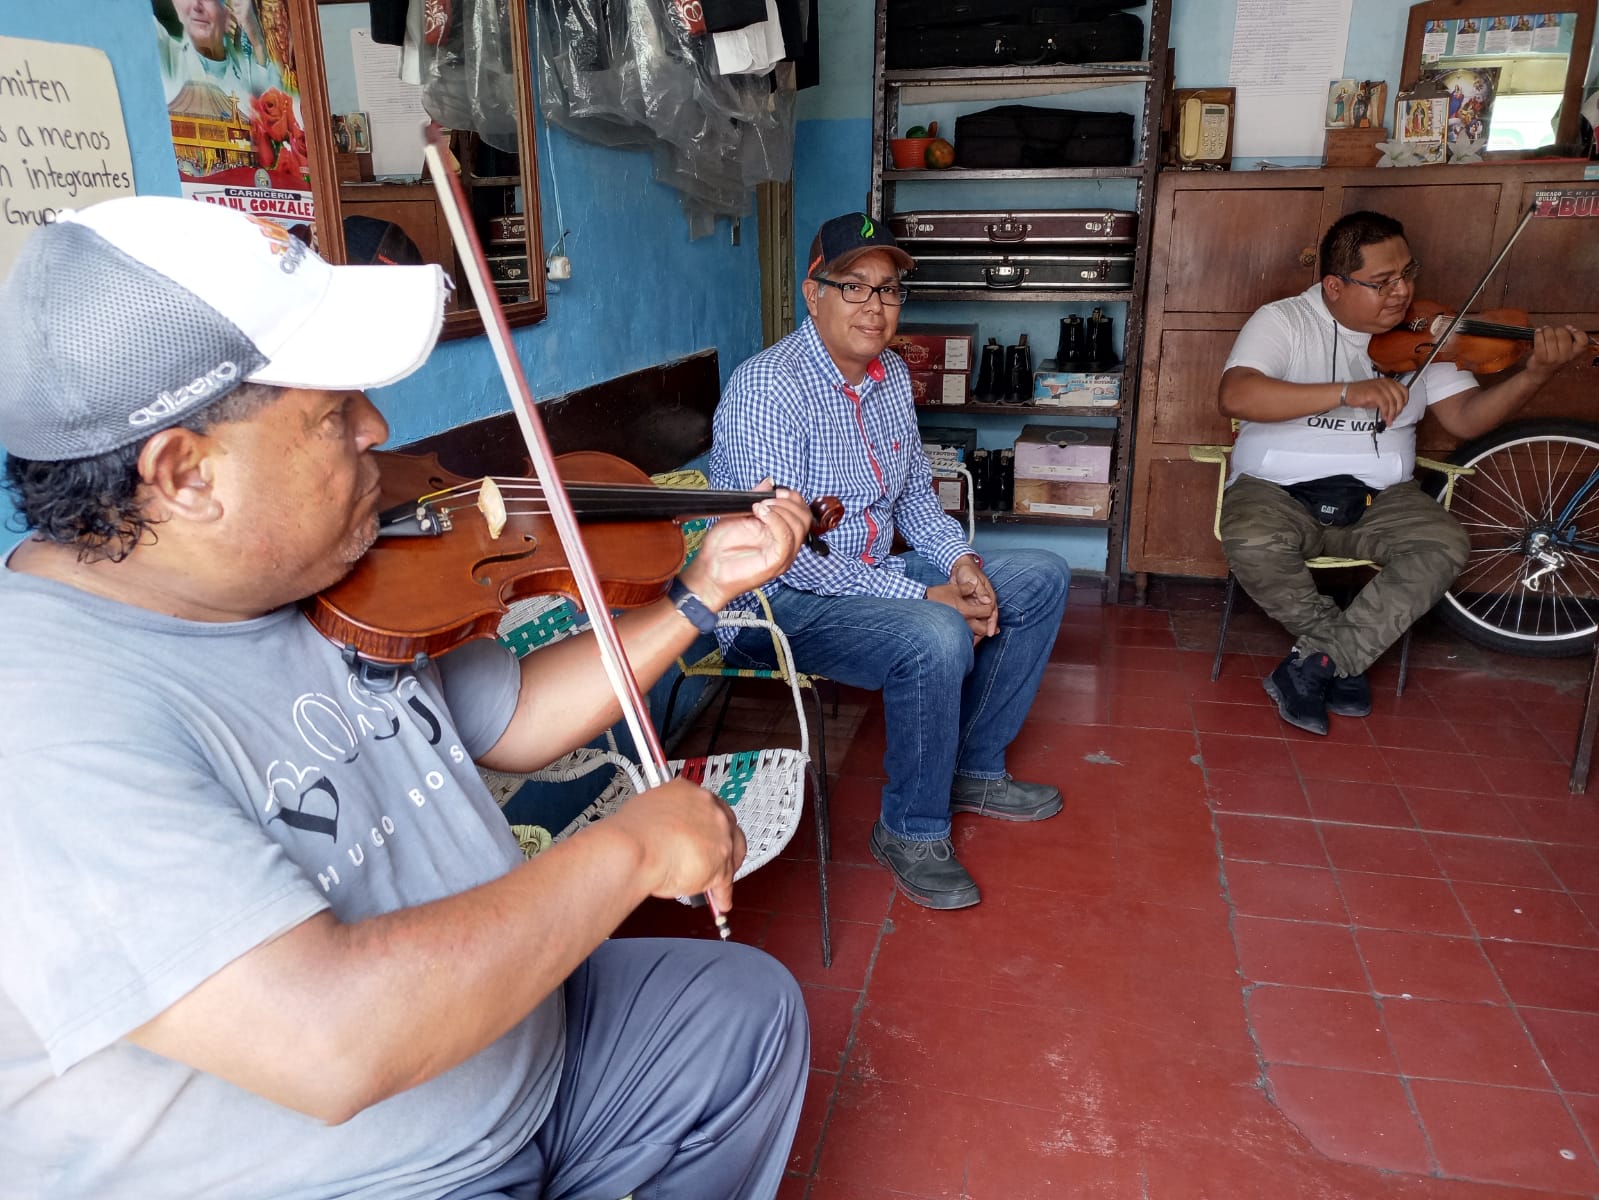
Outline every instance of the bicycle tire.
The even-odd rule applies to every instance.
[[[1509,423],[1461,446],[1449,457],[1453,464],[1474,468],[1474,474],[1457,479],[1450,509],[1470,537],[1472,548],[1467,564],[1434,611],[1452,629],[1485,648],[1530,657],[1568,657],[1591,651],[1599,624],[1599,554],[1581,545],[1599,546],[1599,486],[1595,486],[1557,527],[1557,521],[1583,485],[1599,472],[1599,424],[1579,420],[1533,419]]]

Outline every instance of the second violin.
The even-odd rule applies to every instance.
[[[1487,310],[1459,321],[1451,335],[1448,330],[1457,312],[1437,302],[1416,300],[1410,306],[1403,321],[1391,331],[1372,336],[1367,350],[1376,369],[1390,376],[1416,372],[1429,358],[1454,362],[1459,367],[1474,374],[1494,375],[1513,367],[1530,353],[1536,329],[1528,324],[1528,312],[1510,308]],[[1599,338],[1590,332],[1590,344],[1599,350]]]

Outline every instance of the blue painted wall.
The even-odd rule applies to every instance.
[[[729,222],[720,222],[714,235],[692,241],[675,192],[653,181],[649,155],[593,146],[539,122],[538,145],[545,246],[552,247],[564,227],[574,275],[549,296],[549,318],[540,325],[515,331],[515,343],[535,396],[553,396],[706,348],[717,348],[724,376],[761,345],[758,261],[754,221],[747,222],[741,246],[732,246]],[[149,194],[179,194],[149,9],[144,0],[75,0],[28,4],[7,2],[0,6],[0,34],[93,46],[107,51],[114,68],[130,142],[137,190]],[[393,425],[393,442],[407,441],[507,409],[507,400],[486,341],[477,338],[445,343],[416,376],[372,394]],[[0,546],[9,547],[19,535],[0,529]],[[9,504],[0,499],[0,520],[15,516]],[[564,223],[558,223],[556,194]]]
[[[803,278],[803,257],[815,228],[827,218],[864,203],[870,188],[874,5],[866,0],[820,0],[822,78],[820,86],[801,93],[795,171],[796,278]],[[1176,87],[1225,86],[1230,63],[1237,0],[1172,0],[1171,44],[1176,50]],[[1384,80],[1397,85],[1410,5],[1396,0],[1354,0],[1343,76]],[[1009,345],[1022,330],[1029,331],[1036,361],[1054,354],[1054,320],[1068,310],[1057,306],[941,303],[908,308],[906,321],[978,324],[984,337],[996,336]],[[1104,570],[1105,538],[1097,532],[994,526],[979,530],[979,547],[1047,546],[1065,555],[1076,568]],[[1010,185],[988,202],[1001,207],[1132,207],[1135,195],[1128,184],[1076,184],[1025,191]],[[900,188],[898,207],[960,207],[980,203],[969,190],[994,186],[971,183],[940,183]],[[960,413],[957,421],[978,426],[980,446],[1009,446],[1021,423],[1018,419]],[[1136,105],[1114,102],[1122,88],[1076,93],[1058,102],[1075,107],[1136,109]],[[916,120],[938,119],[952,130],[954,106],[931,105],[914,109]],[[1111,314],[1119,318],[1121,305],[1112,305]]]

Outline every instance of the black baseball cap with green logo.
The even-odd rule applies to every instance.
[[[807,278],[819,278],[846,269],[850,263],[863,254],[876,250],[885,251],[902,271],[913,270],[915,259],[899,246],[887,227],[864,213],[853,212],[830,219],[821,226],[812,242],[808,261]]]

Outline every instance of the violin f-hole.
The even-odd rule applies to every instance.
[[[484,587],[496,587],[497,581],[489,569],[499,564],[514,562],[534,557],[539,547],[539,539],[535,535],[524,533],[521,547],[482,558],[473,567],[472,576],[475,582]]]

